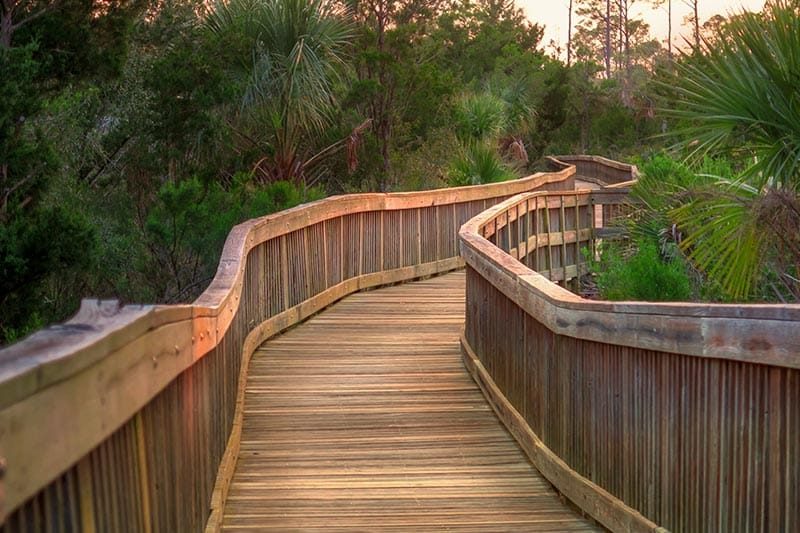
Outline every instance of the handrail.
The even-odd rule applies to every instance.
[[[496,184],[410,193],[362,194],[333,197],[240,224],[227,237],[216,276],[206,291],[192,305],[119,307],[110,302],[84,301],[80,312],[64,325],[50,327],[0,352],[0,455],[7,461],[5,506],[10,530],[67,523],[84,530],[195,530],[216,525],[236,458],[247,364],[252,353],[261,342],[354,291],[443,272],[464,266],[457,249],[458,226],[477,213],[510,196],[528,190],[573,188],[574,167],[565,166],[562,170]]]
[[[580,253],[566,254],[570,247],[593,247],[596,231],[594,211],[620,202],[620,190],[608,189],[595,191],[525,193],[504,201],[471,219],[460,230],[460,247],[467,266],[467,313],[462,345],[466,364],[499,415],[543,474],[572,501],[613,531],[652,531],[659,524],[671,530],[792,530],[800,523],[800,509],[794,504],[800,497],[800,440],[800,305],[762,304],[748,305],[590,301],[552,282],[578,275],[582,267]]]
[[[599,185],[604,188],[615,188],[631,186],[639,177],[639,172],[636,166],[593,155],[556,155],[547,159],[559,162],[555,165],[571,165],[576,167],[576,178]]]

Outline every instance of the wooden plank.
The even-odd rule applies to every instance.
[[[544,226],[547,235],[546,244],[547,248],[546,257],[546,261],[547,271],[553,272],[552,255],[552,233],[549,206],[546,196],[544,199],[544,205],[542,209]],[[538,207],[538,202],[539,198],[537,196],[537,209]]]
[[[565,236],[566,228],[566,217],[564,201],[564,195],[559,195],[559,199],[560,207],[559,211],[560,223],[561,247],[561,270],[564,271],[567,266],[567,245]],[[563,281],[566,281],[566,276],[564,276]]]
[[[137,465],[139,476],[139,485],[142,514],[141,519],[144,526],[144,533],[151,533],[152,529],[151,525],[149,480],[146,456],[144,425],[140,412],[134,417],[135,437],[135,448],[137,456]]]
[[[88,455],[77,465],[79,494],[79,502],[81,525],[81,530],[89,533],[93,533],[97,530],[95,522],[93,499],[92,495],[93,491],[90,460]]]
[[[623,228],[609,227],[610,228],[598,227],[594,232],[594,237],[598,239],[607,238],[618,238],[626,235],[627,231]]]
[[[581,509],[613,531],[619,531],[649,533],[656,531],[665,531],[601,487],[577,473],[542,442],[496,384],[462,334],[461,343],[465,366],[479,386],[495,412],[534,464],[556,488],[573,501],[577,502]]]
[[[350,296],[301,325],[263,345],[253,357],[248,378],[240,455],[226,505],[223,529],[286,530],[324,528],[379,531],[403,527],[418,531],[442,528],[477,531],[491,529],[527,531],[543,528],[562,531],[593,531],[598,528],[560,501],[500,424],[460,362],[458,336],[463,322],[464,274],[459,272],[423,281]]]

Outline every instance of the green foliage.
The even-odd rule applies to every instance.
[[[479,142],[496,139],[505,129],[507,124],[506,117],[506,105],[503,100],[488,92],[463,96],[455,106],[454,119],[456,136],[464,143]]]
[[[721,159],[706,159],[694,168],[663,155],[657,155],[640,165],[641,176],[631,193],[638,203],[626,227],[636,239],[647,238],[659,243],[662,254],[685,255],[717,299],[736,300],[786,298],[791,297],[795,266],[792,262],[800,245],[796,236],[800,230],[800,217],[796,216],[800,203],[793,193],[772,189],[761,191],[739,180],[728,161]]]
[[[678,257],[665,257],[660,253],[658,245],[654,242],[640,239],[631,250],[616,243],[607,244],[602,250],[600,262],[594,265],[593,269],[597,272],[596,281],[603,298],[618,301],[632,300],[647,301],[684,301],[692,298],[692,285],[685,263]]]
[[[538,49],[544,28],[527,20],[523,12],[517,8],[513,2],[482,2],[456,2],[439,17],[437,30],[433,33],[433,37],[446,45],[442,53],[444,61],[451,65],[465,83],[485,82],[494,74],[512,71],[524,76],[526,70],[533,69],[541,62],[542,54]]]
[[[763,234],[757,217],[752,216],[751,205],[746,199],[756,199],[757,191],[743,184],[736,184],[738,191],[730,195],[715,193],[703,195],[696,193],[692,200],[673,209],[669,214],[686,235],[680,244],[695,265],[712,279],[717,281],[733,299],[748,299],[761,276],[769,242]]]
[[[512,1],[389,0],[376,12],[369,2],[322,0],[221,0],[211,5],[201,0],[146,2],[139,0],[23,0],[14,10],[12,34],[0,32],[0,217],[4,317],[0,323],[7,340],[72,313],[81,297],[91,295],[141,302],[185,302],[200,292],[214,273],[224,240],[233,224],[330,193],[345,191],[406,190],[501,181],[529,170],[529,162],[551,153],[599,153],[613,158],[660,149],[650,135],[673,123],[653,115],[655,107],[671,107],[676,98],[690,99],[670,84],[655,84],[674,69],[639,21],[629,21],[631,66],[622,55],[611,58],[614,75],[605,80],[596,25],[576,37],[571,67],[541,50],[542,27],[530,22]],[[725,188],[752,162],[741,157],[731,168],[683,168],[663,157],[648,164],[640,192],[650,209],[633,229],[635,237],[655,243],[663,260],[692,254],[701,244],[692,244],[690,229],[698,225],[723,231],[732,224],[715,224],[720,208],[682,209],[690,201],[726,200],[754,213],[762,235],[800,235],[789,216],[793,199],[773,194],[748,195]],[[753,287],[776,286],[782,296],[791,270],[784,263],[797,239],[766,240]],[[773,86],[753,101],[755,109],[771,98],[785,118],[753,125],[772,135],[795,119],[786,103],[786,79],[773,64],[763,71]],[[744,140],[763,139],[747,127],[730,131],[734,157],[757,154]],[[794,65],[789,49],[781,48],[771,60]],[[694,256],[692,266],[711,273],[712,264]],[[705,283],[702,287],[722,287],[723,271]],[[724,257],[724,250],[703,242],[702,247]],[[701,124],[686,114],[677,118],[683,124]],[[702,66],[700,56],[682,62]]]
[[[38,130],[28,131],[26,127],[31,115],[35,114],[42,106],[42,97],[30,88],[38,74],[40,66],[33,58],[36,48],[35,44],[24,47],[7,49],[0,47],[0,92],[3,96],[0,106],[0,222],[22,202],[29,203],[38,199],[46,184],[46,173],[55,163],[47,142]]]
[[[146,217],[144,228],[145,243],[150,253],[148,259],[150,263],[144,266],[154,276],[150,282],[161,301],[178,302],[198,293],[212,279],[226,237],[234,225],[245,220],[296,206],[304,201],[316,199],[322,196],[320,190],[303,191],[291,182],[275,182],[263,187],[253,183],[249,175],[236,175],[233,187],[227,190],[213,182],[204,184],[195,177],[178,183],[167,183],[159,189],[155,202]]]
[[[507,86],[499,90],[495,89],[496,94],[489,90],[474,94],[465,95],[455,104],[454,117],[455,134],[462,146],[460,153],[451,164],[449,174],[450,185],[471,185],[503,181],[516,178],[516,174],[504,157],[510,162],[527,163],[527,154],[522,140],[514,135],[525,128],[532,113],[527,103],[524,90],[518,87]]]
[[[721,37],[713,42],[705,41],[699,54],[678,64],[676,83],[683,105],[671,113],[676,117],[687,121],[676,133],[683,139],[677,144],[689,150],[694,157],[713,155],[732,156],[737,159],[751,159],[741,177],[758,188],[769,186],[800,188],[800,108],[797,97],[798,75],[800,68],[800,22],[796,5],[786,0],[778,0],[770,3],[763,14],[743,13],[725,24]]]
[[[97,244],[95,231],[84,217],[79,213],[60,207],[35,209],[31,212],[16,211],[7,216],[0,228],[0,304],[4,311],[0,317],[0,342],[14,340],[50,321],[60,317],[60,302],[43,302],[43,283],[48,277],[65,275],[70,271],[75,271],[89,267],[92,263]]]
[[[207,27],[219,38],[221,48],[233,44],[232,49],[242,54],[231,66],[246,65],[233,70],[241,78],[244,89],[241,104],[245,121],[242,125],[247,131],[242,135],[254,142],[262,153],[255,167],[265,181],[285,180],[304,182],[313,166],[330,153],[327,149],[316,152],[313,140],[318,141],[326,128],[331,126],[338,94],[335,88],[344,81],[348,68],[347,48],[353,36],[353,28],[330,0],[235,0],[224,2],[216,2],[206,21]],[[245,63],[245,58],[252,58],[251,63]]]
[[[708,154],[733,158],[741,168],[740,173],[725,168],[719,177],[698,173],[699,178],[670,210],[668,216],[685,234],[680,246],[695,266],[721,287],[730,298],[741,300],[764,295],[763,284],[767,283],[773,295],[781,299],[800,299],[800,282],[797,275],[800,262],[800,198],[797,192],[800,185],[800,119],[797,103],[797,74],[800,70],[800,23],[796,5],[780,0],[768,4],[763,14],[744,13],[729,20],[713,44],[706,40],[694,56],[685,59],[678,67],[677,91],[682,105],[671,114],[684,122],[675,132],[680,138],[677,146],[686,150],[694,164]]]
[[[463,154],[452,163],[449,174],[449,181],[452,186],[476,185],[510,180],[517,178],[516,174],[507,167],[494,148],[484,143],[474,143],[464,148]]]
[[[20,25],[13,33],[12,45],[19,48],[36,44],[35,60],[40,64],[39,76],[41,81],[46,81],[51,88],[66,82],[90,78],[109,79],[118,76],[123,67],[128,49],[129,37],[136,17],[140,15],[145,4],[143,0],[118,0],[107,2],[96,0],[54,0],[40,1],[34,0],[29,2],[19,2],[17,10],[13,10],[17,20],[12,21]]]

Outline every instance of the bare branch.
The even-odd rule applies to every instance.
[[[57,3],[53,3],[30,15],[29,15],[11,26],[11,30],[15,31],[24,25],[52,11],[57,7],[58,7]]]

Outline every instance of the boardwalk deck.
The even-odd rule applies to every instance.
[[[464,316],[464,273],[458,272],[424,281],[352,295],[305,323],[263,345],[253,357],[248,378],[241,449],[224,514],[224,530],[343,530],[576,531],[596,528],[559,500],[551,486],[540,476],[494,414],[462,366],[458,339]]]

